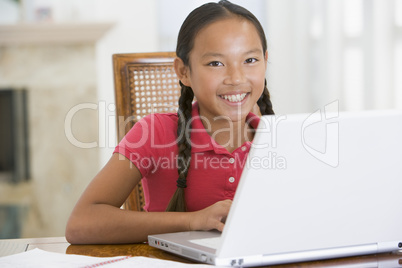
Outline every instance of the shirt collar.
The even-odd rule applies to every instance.
[[[191,125],[192,129],[191,132],[192,152],[196,153],[208,151],[213,150],[218,154],[223,154],[228,153],[226,149],[220,145],[216,143],[214,139],[208,134],[202,122],[199,114],[199,110],[198,103],[194,101],[192,108],[192,120]],[[252,128],[256,129],[261,119],[256,115],[250,112],[246,118],[246,122],[249,123]],[[246,142],[248,148],[252,142]]]

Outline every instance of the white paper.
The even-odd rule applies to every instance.
[[[18,253],[25,252],[27,247],[27,244],[25,243],[21,243],[9,241],[2,241],[0,244],[0,257],[6,256]]]
[[[155,268],[161,267],[166,268],[184,268],[188,267],[205,268],[209,268],[212,266],[199,264],[188,264],[151,258],[143,257],[133,257],[121,256],[108,258],[84,256],[80,255],[66,254],[56,253],[44,251],[36,248],[28,251],[0,258],[0,267],[4,268],[7,267],[28,268],[35,267],[75,267],[84,267],[86,266],[93,267],[97,264],[101,264],[106,267],[127,267],[146,268],[150,267]],[[112,263],[105,263],[110,261],[116,261]]]

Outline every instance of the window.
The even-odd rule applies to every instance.
[[[272,60],[270,66],[269,83],[274,93],[274,103],[279,101],[279,107],[284,113],[293,112],[310,112],[338,99],[341,110],[356,110],[402,108],[402,39],[402,0],[380,1],[350,0],[305,0],[302,5],[297,1],[283,1],[267,0],[267,26],[271,44],[270,56]]]

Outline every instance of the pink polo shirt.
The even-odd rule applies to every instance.
[[[142,175],[142,182],[146,204],[144,208],[147,211],[165,211],[167,205],[176,189],[176,182],[178,178],[177,161],[178,150],[177,141],[177,125],[178,117],[176,113],[165,113],[148,115],[135,124],[115,149],[114,153],[120,153],[130,160],[139,170]],[[187,178],[187,188],[185,188],[185,195],[188,211],[197,211],[213,204],[220,200],[233,199],[244,166],[251,146],[251,142],[246,142],[230,154],[224,147],[215,142],[207,132],[200,120],[197,103],[194,102],[192,112],[192,126],[191,139],[192,145],[190,166]],[[246,119],[252,127],[256,129],[260,119],[250,112]]]

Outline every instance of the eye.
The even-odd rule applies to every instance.
[[[245,63],[254,63],[258,61],[256,58],[249,58],[245,60]]]
[[[208,62],[208,66],[216,67],[220,66],[224,66],[223,65],[221,62],[217,61],[213,61],[209,63]]]

